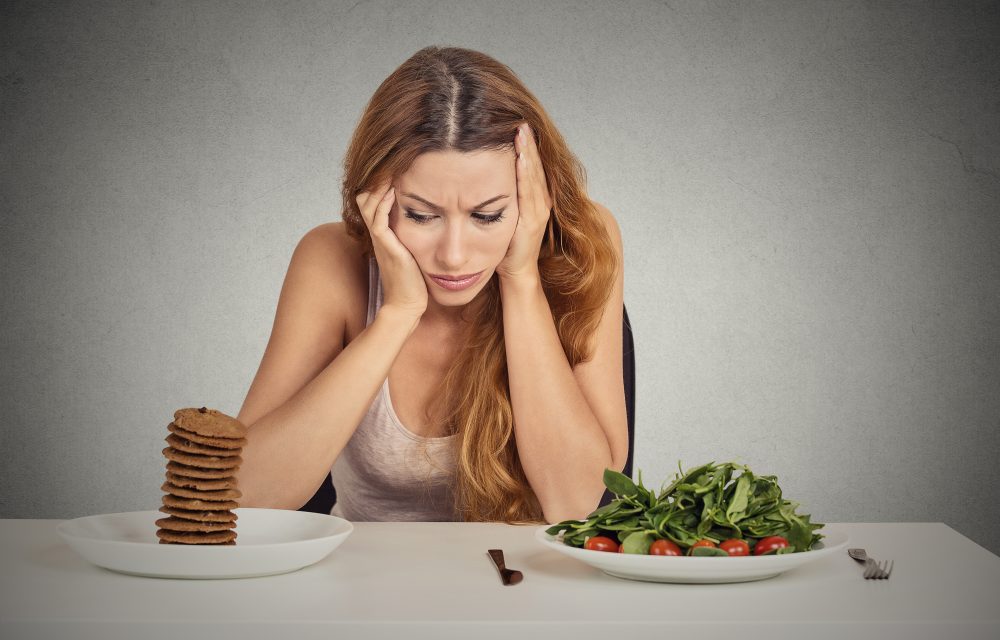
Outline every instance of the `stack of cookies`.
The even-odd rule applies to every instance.
[[[161,488],[167,493],[163,497],[163,506],[158,510],[170,516],[156,520],[157,530],[156,534],[161,543],[234,545],[237,534],[235,530],[237,516],[232,510],[239,507],[240,492],[234,474],[242,462],[241,453],[246,443],[247,428],[239,421],[216,410],[203,407],[181,409],[175,412],[173,422],[168,425],[167,448],[163,449],[163,455],[167,458],[166,481]]]

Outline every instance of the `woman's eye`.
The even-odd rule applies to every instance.
[[[433,216],[419,214],[410,209],[406,209],[406,217],[410,219],[419,224],[426,224],[432,220]]]
[[[504,219],[504,209],[496,213],[473,213],[472,217],[480,223],[486,225],[497,223]],[[425,224],[430,222],[437,216],[421,214],[411,209],[405,209],[405,216],[410,219],[419,224]]]
[[[480,222],[484,224],[491,224],[499,222],[503,219],[505,210],[502,210],[494,214],[478,213],[473,214],[473,217]]]

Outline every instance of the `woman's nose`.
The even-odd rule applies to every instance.
[[[442,266],[453,272],[464,265],[467,259],[467,251],[466,242],[461,224],[453,223],[449,222],[446,226],[444,235],[441,240],[438,247],[437,257]]]

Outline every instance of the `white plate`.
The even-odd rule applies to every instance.
[[[766,579],[832,554],[846,547],[849,538],[845,532],[821,532],[826,536],[809,551],[779,555],[735,557],[650,556],[593,551],[566,545],[558,538],[548,535],[545,530],[552,526],[547,525],[536,530],[536,538],[547,547],[590,565],[612,576],[634,580],[680,583],[720,583],[745,582]]]
[[[233,511],[238,515],[236,545],[201,545],[161,544],[155,534],[158,528],[154,521],[167,515],[156,510],[86,516],[61,523],[57,528],[60,535],[82,557],[95,565],[126,574],[153,577],[203,579],[236,578],[272,575],[294,571],[318,562],[340,545],[353,530],[352,523],[334,516],[314,513],[271,509],[240,508]]]

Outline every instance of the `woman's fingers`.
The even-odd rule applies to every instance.
[[[395,201],[395,190],[388,181],[378,188],[370,192],[363,192],[357,196],[357,201],[371,238],[376,257],[381,263],[390,256],[399,259],[404,259],[408,256],[408,252],[389,227],[389,214]]]
[[[376,206],[370,230],[374,233],[382,234],[389,229],[388,224],[388,219],[394,200],[394,189],[389,188]]]
[[[551,200],[547,192],[547,185],[543,167],[530,126],[525,123],[518,128],[515,141],[517,154],[516,167],[518,214],[517,223],[506,256],[497,269],[502,278],[536,277],[539,252],[548,222],[551,216]]]
[[[357,196],[356,200],[370,235],[375,258],[380,268],[384,291],[383,308],[394,306],[413,313],[415,317],[421,316],[426,308],[427,300],[427,291],[426,284],[414,258],[389,226],[389,215],[395,201],[395,192],[391,185],[391,180],[370,192],[363,192]]]
[[[386,258],[391,256],[398,259],[408,257],[408,252],[389,227],[388,221],[390,212],[395,200],[395,192],[389,181],[371,192],[364,192],[358,195],[357,200],[361,213],[370,235],[377,260],[384,262]]]
[[[518,183],[519,206],[525,209],[535,208],[541,211],[551,210],[550,197],[547,190],[547,182],[539,159],[538,152],[533,133],[528,124],[523,124],[518,129],[516,144],[518,152],[518,157],[516,163],[516,172]]]
[[[356,198],[357,203],[364,221],[370,232],[371,231],[378,208],[382,206],[391,189],[391,182],[387,181],[381,187],[369,192],[368,191],[360,193]],[[391,209],[391,202],[389,206]]]

